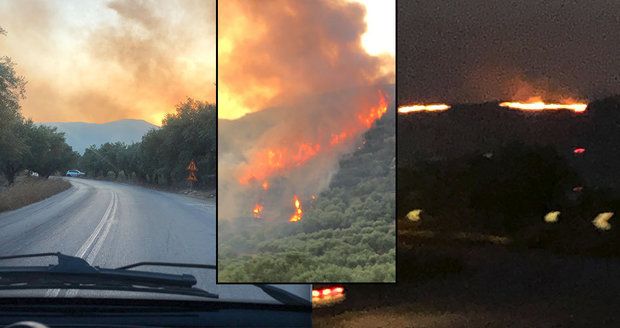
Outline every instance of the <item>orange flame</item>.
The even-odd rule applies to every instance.
[[[406,114],[414,112],[426,112],[443,111],[447,110],[451,108],[452,107],[446,104],[412,104],[414,105],[410,105],[399,107],[398,112],[402,114]]]
[[[301,208],[301,203],[297,196],[298,195],[294,195],[294,202],[295,211],[291,216],[289,220],[289,222],[296,222],[301,220],[303,215],[303,212]]]
[[[256,218],[261,218],[262,216],[263,209],[263,205],[257,203],[254,208],[252,212],[253,212],[253,216]]]
[[[380,91],[380,100],[378,105],[369,109],[368,112],[364,113],[358,115],[358,119],[368,128],[370,128],[374,122],[382,117],[387,111],[387,101],[385,95]]]
[[[500,106],[518,110],[529,111],[557,110],[570,110],[574,112],[579,113],[585,112],[587,107],[587,103],[578,102],[572,99],[567,99],[559,103],[546,103],[539,97],[532,97],[526,102],[504,102],[500,103]]]
[[[387,100],[385,95],[379,91],[380,98],[378,104],[367,109],[357,115],[359,125],[345,130],[332,133],[330,138],[319,142],[294,142],[284,146],[276,146],[263,149],[254,154],[249,163],[241,168],[237,178],[240,184],[245,185],[254,180],[265,181],[270,177],[290,168],[297,167],[302,165],[309,160],[313,158],[323,151],[337,145],[358,134],[365,128],[369,128],[374,122],[382,117],[387,111]],[[268,190],[264,186],[263,182],[263,189]]]

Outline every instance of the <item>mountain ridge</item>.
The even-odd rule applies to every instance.
[[[157,129],[157,126],[146,121],[138,119],[124,119],[102,123],[76,122],[40,122],[36,124],[55,127],[61,132],[65,133],[66,142],[77,152],[82,153],[91,145],[100,145],[109,142],[122,142],[129,144],[141,141],[143,135],[152,129]]]

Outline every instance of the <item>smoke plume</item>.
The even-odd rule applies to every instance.
[[[165,113],[174,111],[174,106],[187,97],[215,102],[215,0],[136,1],[122,0],[93,2],[39,1],[28,0],[0,3],[0,20],[8,35],[0,39],[8,53],[18,65],[19,73],[28,80],[27,97],[23,104],[24,114],[36,121],[85,121],[98,123],[117,119],[132,118],[143,119],[158,124]]]
[[[282,221],[295,210],[291,202],[296,194],[303,204],[309,204],[318,193],[327,187],[341,157],[362,143],[360,135],[385,113],[394,96],[392,83],[394,71],[393,58],[372,57],[362,48],[361,37],[366,30],[364,6],[346,1],[227,1],[219,4],[219,39],[218,114],[220,118],[218,157],[218,216],[222,219],[250,216],[254,204],[265,205],[260,218],[267,220]]]

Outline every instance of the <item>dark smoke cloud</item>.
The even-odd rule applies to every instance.
[[[526,94],[529,88],[552,97],[567,97],[588,98],[620,93],[620,0],[479,0],[457,1],[415,0],[398,2],[397,58],[399,93],[399,103],[419,101],[470,102],[511,98]]]

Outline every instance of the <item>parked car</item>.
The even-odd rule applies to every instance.
[[[85,173],[82,172],[78,170],[69,170],[66,172],[66,176],[75,177],[80,177],[85,176]]]

